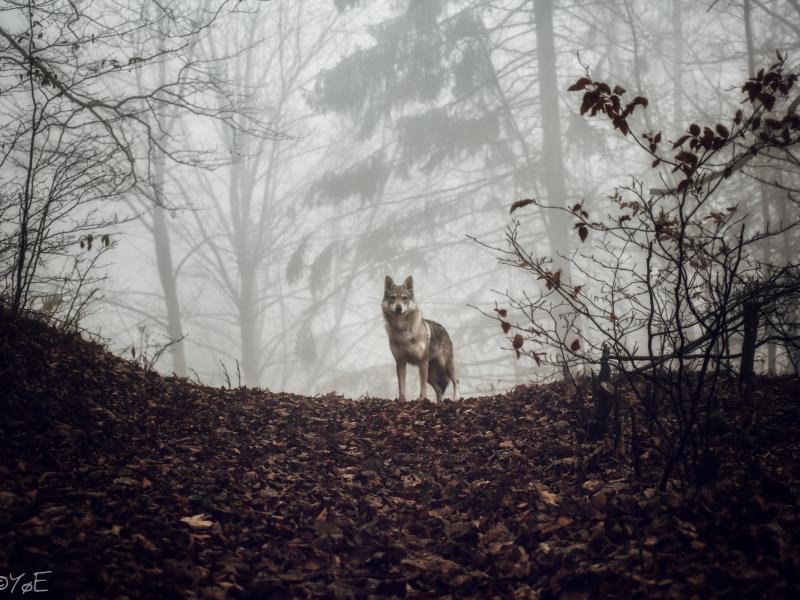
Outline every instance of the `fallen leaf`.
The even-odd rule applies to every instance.
[[[213,521],[208,520],[208,515],[201,513],[192,516],[186,517],[181,518],[180,521],[187,524],[192,528],[199,529],[204,529],[209,528],[213,526]]]

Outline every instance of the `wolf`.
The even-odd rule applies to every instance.
[[[408,363],[418,366],[420,378],[420,399],[426,399],[427,384],[431,385],[435,392],[437,402],[441,402],[449,381],[453,383],[453,400],[459,400],[459,379],[457,375],[452,341],[444,327],[436,322],[423,319],[414,296],[414,285],[412,276],[407,277],[402,285],[396,285],[391,276],[386,276],[382,308],[391,351],[395,359],[399,390],[399,401],[405,401],[405,391],[406,367]]]

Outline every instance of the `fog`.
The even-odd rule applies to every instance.
[[[492,309],[543,287],[532,273],[499,263],[510,226],[532,255],[592,253],[592,239],[583,246],[572,225],[537,205],[585,206],[593,219],[610,212],[612,191],[636,178],[647,188],[675,181],[669,169],[652,168],[652,157],[607,121],[580,114],[582,94],[566,91],[583,75],[626,89],[625,98],[646,97],[650,103],[630,116],[631,133],[661,132],[665,140],[676,141],[691,124],[727,123],[742,104],[741,84],[776,60],[776,51],[788,54],[786,70],[797,70],[800,12],[793,1],[505,0],[361,2],[357,0],[185,1],[162,3],[99,0],[80,3],[43,2],[29,14],[27,3],[2,2],[0,21],[11,37],[30,30],[62,80],[80,87],[79,101],[101,98],[108,115],[70,116],[84,126],[136,116],[123,130],[129,154],[88,155],[92,168],[113,163],[130,170],[78,202],[68,218],[72,228],[57,256],[46,260],[29,303],[40,311],[55,293],[62,305],[92,295],[80,313],[80,328],[98,337],[114,352],[158,369],[214,385],[246,385],[306,394],[397,397],[396,376],[381,310],[385,275],[401,281],[411,274],[422,316],[443,324],[453,340],[464,395],[489,394],[550,377],[558,368],[516,356]],[[796,219],[797,167],[787,163],[784,170],[741,170],[720,193],[719,204],[737,204],[755,228]],[[0,80],[8,92],[0,97],[6,126],[25,112],[25,97],[10,66]],[[24,186],[23,167],[8,159],[1,168],[6,202]],[[60,283],[75,258],[95,266],[79,292]],[[770,249],[782,261],[797,260],[797,235]],[[529,197],[539,201],[510,213],[513,202]],[[508,321],[524,326],[525,313],[514,313]],[[9,38],[2,39],[5,56],[13,55]],[[54,85],[51,102],[66,102]]]

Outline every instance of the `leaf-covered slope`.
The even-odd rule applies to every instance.
[[[578,478],[573,430],[560,388],[520,388],[506,395],[437,404],[376,399],[353,401],[335,396],[309,398],[260,390],[220,390],[145,372],[96,345],[28,321],[14,326],[0,319],[0,381],[4,419],[0,420],[0,574],[51,570],[46,584],[61,597],[417,597],[637,597],[784,596],[798,593],[798,527],[796,509],[797,413],[782,414],[783,439],[773,442],[774,430],[753,437],[760,463],[733,469],[734,476],[684,502],[674,491],[660,492],[633,478],[605,447],[581,448],[586,464]],[[769,398],[789,397],[792,383],[764,382]]]

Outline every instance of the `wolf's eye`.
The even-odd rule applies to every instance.
[[[392,293],[394,294],[390,294],[390,296],[389,296],[391,300],[397,299],[396,298],[396,294]]]
[[[407,295],[403,295],[402,298],[402,300],[406,301],[408,300],[408,296]]]

